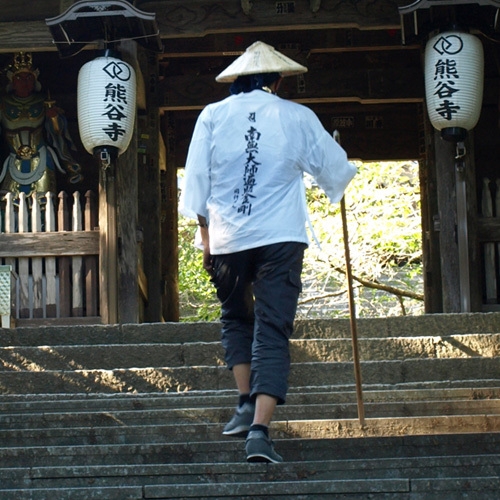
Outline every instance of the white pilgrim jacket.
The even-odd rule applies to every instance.
[[[212,255],[232,253],[270,244],[288,241],[309,243],[306,227],[308,218],[303,179],[304,172],[310,173],[332,202],[340,201],[346,187],[356,173],[356,168],[348,161],[346,153],[325,129],[318,118],[309,108],[261,90],[232,95],[221,101],[206,106],[198,117],[189,147],[185,169],[184,183],[180,200],[180,212],[189,218],[206,217],[209,223],[210,251]]]

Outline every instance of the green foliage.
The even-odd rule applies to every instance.
[[[213,285],[210,281],[209,276],[202,267],[202,252],[194,244],[195,234],[198,226],[192,221],[180,216],[179,223],[179,298],[180,302],[179,306],[181,319],[183,321],[213,321],[218,319],[220,315],[220,309]]]
[[[388,316],[406,314],[421,314],[423,310],[422,301],[405,297],[376,288],[378,284],[388,285],[403,293],[407,291],[422,293],[421,230],[418,164],[413,162],[358,163],[358,173],[346,191],[346,199],[350,254],[353,274],[363,280],[364,286],[355,281],[356,314],[361,317]],[[306,190],[311,222],[322,249],[312,242],[306,253],[303,274],[303,291],[299,303],[297,317],[345,317],[349,315],[345,271],[345,259],[340,204],[331,204],[322,190],[313,185]],[[202,252],[193,246],[196,224],[181,217],[179,224],[179,274],[181,320],[186,321],[218,320],[220,309],[213,286],[202,266]]]
[[[382,283],[402,290],[421,293],[421,226],[418,164],[413,162],[358,163],[358,172],[346,191],[347,222],[352,270],[354,275],[374,284]],[[311,220],[317,237],[321,244],[321,250],[315,245],[311,245],[307,253],[304,268],[304,291],[299,310],[299,315],[312,316],[347,316],[348,310],[345,271],[345,256],[341,218],[339,205],[332,205],[320,189],[311,187],[308,191],[308,202],[311,212]],[[385,316],[410,313],[417,314],[422,312],[422,302],[414,299],[402,299],[395,295],[356,283],[356,311],[358,316]]]

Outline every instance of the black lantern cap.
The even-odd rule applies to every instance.
[[[408,5],[399,7],[398,9],[401,14],[407,14],[419,9],[428,9],[435,6],[453,6],[471,4],[475,4],[487,6],[493,6],[500,7],[500,0],[417,0]]]
[[[403,44],[424,39],[432,32],[438,30],[449,29],[450,24],[462,25],[468,31],[478,31],[498,41],[500,40],[499,14],[500,10],[500,0],[417,0],[409,4],[398,8],[400,14]]]
[[[156,14],[141,11],[125,0],[82,0],[75,3],[62,14],[56,17],[45,19],[46,23],[52,33],[53,41],[56,45],[61,56],[66,57],[73,56],[83,49],[85,45],[101,41],[107,44],[117,42],[124,39],[131,39],[135,40],[147,49],[158,52],[162,51],[162,45],[156,20]]]
[[[451,142],[463,142],[467,136],[467,130],[463,128],[459,127],[446,127],[441,130],[441,137],[445,140]]]

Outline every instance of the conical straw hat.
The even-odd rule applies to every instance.
[[[234,82],[238,76],[245,75],[267,73],[279,73],[282,77],[295,75],[307,72],[307,68],[294,61],[276,50],[271,46],[261,41],[257,41],[247,48],[245,52],[216,77],[216,81],[226,83]]]

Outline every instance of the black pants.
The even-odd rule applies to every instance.
[[[285,242],[260,247],[236,253],[214,256],[213,265],[215,272],[214,282],[221,305],[222,343],[225,350],[225,359],[230,370],[236,364],[251,363],[251,395],[266,394],[277,398],[279,404],[284,404],[288,387],[288,378],[290,367],[289,340],[293,332],[293,326],[299,295],[301,291],[301,276],[304,251],[307,245],[303,243]]]

